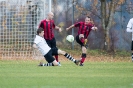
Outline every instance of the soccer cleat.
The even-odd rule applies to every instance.
[[[75,64],[78,65],[81,60],[75,60]]]
[[[87,43],[87,39],[84,40],[84,45],[88,44]]]
[[[58,66],[61,66],[61,64],[62,63],[58,62]]]
[[[87,43],[87,39],[86,38],[83,44],[87,50],[88,46]]]
[[[84,66],[83,62],[82,64],[81,62],[79,66]]]
[[[40,64],[37,66],[43,66],[44,65],[41,61]]]
[[[84,45],[86,49],[88,49],[88,45]]]

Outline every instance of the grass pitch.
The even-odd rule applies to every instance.
[[[67,61],[66,63],[65,61],[61,62],[62,66],[58,67],[39,67],[36,65],[40,62],[36,61],[9,61],[1,60],[0,63],[0,88],[133,88],[133,63],[131,62],[85,62],[85,64],[83,67],[77,66],[71,62]]]

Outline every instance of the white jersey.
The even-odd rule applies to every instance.
[[[133,18],[131,18],[128,23],[127,26],[126,32],[127,30],[127,32],[131,32],[132,34],[132,42],[133,40]]]
[[[38,35],[37,34],[34,40],[34,42],[37,46],[42,54],[45,55],[49,52],[51,48],[49,47],[44,38]]]

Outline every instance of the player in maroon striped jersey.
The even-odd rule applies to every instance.
[[[43,28],[44,30],[44,38],[49,46],[52,48],[56,48],[56,42],[53,31],[54,31],[54,29],[60,30],[58,31],[61,32],[62,31],[60,27],[56,26],[55,27],[54,20],[52,20],[54,16],[55,15],[51,12],[50,11],[47,15],[47,18],[41,21],[39,27],[39,28]],[[58,55],[55,55],[56,60],[58,63]]]
[[[86,46],[87,38],[91,30],[97,30],[97,26],[96,28],[93,22],[92,22],[90,17],[87,16],[85,19],[85,22],[79,22],[74,24],[67,28],[66,27],[67,32],[68,30],[73,28],[74,27],[78,27],[79,29],[78,28],[78,33],[76,37],[76,42],[80,44],[82,49],[82,53],[81,58],[80,66],[83,66],[84,60],[85,62],[86,54],[87,51]]]

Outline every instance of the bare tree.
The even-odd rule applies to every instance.
[[[110,45],[110,35],[109,31],[112,25],[113,16],[114,14],[116,4],[115,6],[115,4],[117,3],[113,2],[117,0],[111,0],[110,3],[108,13],[107,12],[107,8],[106,10],[107,7],[106,0],[100,0],[101,2],[101,13],[102,19],[101,19],[103,30],[104,28],[105,39],[104,37],[105,44],[104,48],[108,51],[110,51],[111,50]]]

